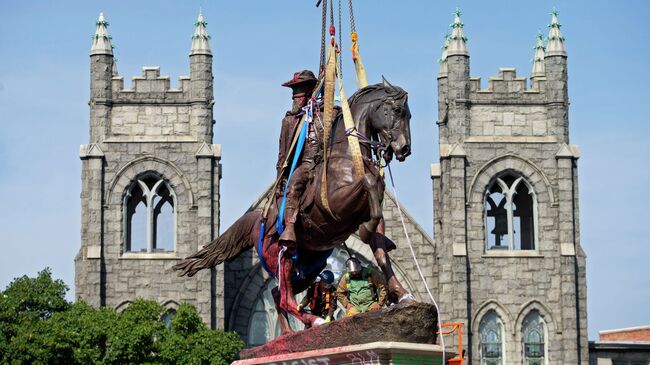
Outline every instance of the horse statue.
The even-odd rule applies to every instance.
[[[326,163],[319,164],[300,201],[300,211],[296,226],[297,248],[295,252],[286,252],[279,243],[279,236],[275,226],[280,198],[278,192],[271,192],[271,198],[275,200],[265,220],[261,211],[250,211],[241,217],[221,235],[195,254],[191,255],[174,266],[183,275],[192,276],[202,269],[213,267],[223,262],[232,260],[244,251],[256,245],[262,266],[279,282],[272,292],[278,312],[282,334],[292,332],[288,322],[287,313],[291,314],[309,327],[323,323],[322,318],[298,311],[294,295],[305,290],[323,269],[334,247],[343,243],[352,234],[358,230],[362,241],[370,245],[377,263],[387,279],[389,296],[394,301],[412,301],[413,297],[398,281],[392,269],[388,252],[396,245],[383,234],[381,202],[384,194],[384,183],[379,170],[379,158],[373,160],[373,152],[382,151],[384,160],[388,163],[394,156],[401,162],[410,154],[410,112],[405,91],[385,81],[381,84],[371,85],[360,89],[349,98],[350,109],[354,120],[358,122],[356,131],[346,130],[340,112],[334,118]],[[364,176],[360,179],[355,177],[348,141],[349,133],[359,138],[364,165]],[[323,167],[327,169],[326,185],[330,211],[325,208],[320,196]],[[260,232],[261,223],[265,224],[265,232]]]

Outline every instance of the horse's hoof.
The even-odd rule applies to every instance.
[[[407,293],[403,295],[398,299],[398,303],[403,303],[408,304],[415,303],[416,301],[415,297],[410,293]]]

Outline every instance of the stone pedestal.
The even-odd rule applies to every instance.
[[[329,348],[267,356],[236,361],[231,365],[260,365],[264,364],[273,365],[339,365],[346,364],[369,365],[442,365],[442,346],[430,344],[420,344],[400,342],[374,342],[372,343]],[[448,359],[456,355],[447,353],[445,357]]]
[[[240,351],[240,359],[261,358],[291,353],[299,353],[315,350],[349,347],[356,345],[364,345],[370,343],[391,343],[436,344],[438,330],[437,325],[437,315],[434,305],[425,303],[404,303],[385,308],[379,311],[362,313],[352,317],[348,317],[326,324],[282,336],[264,345]]]

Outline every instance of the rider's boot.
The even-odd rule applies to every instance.
[[[295,225],[298,213],[300,199],[305,189],[307,174],[303,165],[300,165],[294,172],[289,185],[286,198],[285,213],[285,227],[283,232],[280,237],[280,243],[286,246],[291,251],[296,249],[296,238]]]
[[[285,226],[283,232],[280,237],[280,243],[286,246],[288,250],[292,251],[296,249],[296,243],[295,224],[297,216],[297,208],[288,204],[285,207]]]

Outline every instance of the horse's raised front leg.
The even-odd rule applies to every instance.
[[[291,258],[291,252],[285,251],[280,259],[280,269],[277,275],[279,279],[279,288],[278,292],[279,300],[279,305],[276,299],[276,306],[279,306],[278,311],[279,319],[281,311],[292,315],[300,320],[308,327],[325,323],[323,319],[314,315],[298,311],[297,307],[297,303],[293,294],[293,285],[291,281],[292,269],[293,262]],[[284,322],[280,319],[282,334],[293,332],[290,327],[288,321],[286,321],[286,328],[282,328]]]
[[[389,297],[393,301],[413,300],[412,296],[401,284],[397,279],[393,270],[388,252],[394,248],[396,244],[384,235],[383,215],[376,182],[375,178],[371,174],[366,174],[363,179],[364,187],[367,189],[370,208],[370,221],[360,224],[359,231],[359,235],[363,242],[370,245],[377,263],[386,277],[389,293]]]
[[[368,195],[370,211],[370,219],[368,222],[362,223],[359,229],[360,238],[364,242],[368,244],[370,243],[372,235],[377,229],[379,223],[383,217],[381,203],[379,200],[376,178],[369,173],[366,173],[362,180],[363,185]]]

